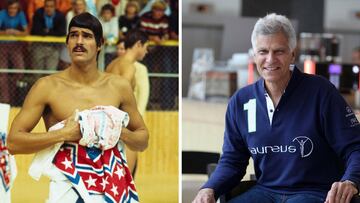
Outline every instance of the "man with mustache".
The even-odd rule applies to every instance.
[[[132,150],[137,151],[142,151],[146,149],[148,144],[148,132],[143,120],[137,109],[131,86],[127,80],[117,75],[100,72],[97,67],[97,58],[104,42],[101,24],[95,17],[88,13],[83,13],[74,17],[70,23],[66,43],[72,62],[70,66],[65,70],[58,73],[41,78],[33,85],[26,98],[23,106],[21,110],[14,120],[12,124],[8,139],[8,147],[11,154],[28,154],[37,152],[61,142],[78,142],[82,137],[78,122],[75,121],[75,111],[89,109],[95,106],[113,106],[129,114],[130,121],[127,127],[122,129],[120,139],[124,143]],[[66,119],[65,126],[61,129],[43,133],[30,133],[38,122],[43,117],[47,130],[55,124]],[[78,191],[70,189],[66,195],[60,198],[59,202],[75,202],[80,199]],[[55,185],[60,181],[52,180],[50,184],[50,194],[59,193],[59,191],[54,191]],[[98,202],[106,202],[102,194],[98,194],[90,196],[98,199]],[[99,184],[99,181],[93,182],[89,178],[89,188],[93,184]],[[69,195],[73,197],[74,201],[67,199]],[[56,201],[50,195],[49,201]],[[66,181],[62,184],[67,184]]]
[[[239,203],[349,203],[358,192],[360,181],[360,125],[354,113],[335,87],[327,80],[321,77],[303,73],[293,64],[295,60],[296,33],[289,19],[284,16],[272,13],[258,20],[254,27],[251,38],[252,46],[254,50],[254,60],[261,78],[257,82],[239,90],[230,100],[226,114],[223,153],[216,169],[208,181],[199,192],[193,203],[214,203],[216,198],[229,191],[239,183],[245,174],[250,156],[254,161],[254,165],[257,183],[253,188],[229,201]]]

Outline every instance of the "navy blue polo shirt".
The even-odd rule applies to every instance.
[[[217,168],[203,188],[211,188],[215,190],[215,195],[219,196],[238,184],[245,174],[250,156],[253,158],[256,177],[259,186],[266,190],[278,193],[287,194],[307,193],[325,197],[333,182],[344,180],[350,180],[359,185],[360,181],[360,125],[352,110],[339,93],[337,89],[326,79],[319,76],[302,73],[295,67],[286,89],[273,113],[272,123],[269,119],[263,79],[236,92],[229,102],[226,115],[223,152]]]

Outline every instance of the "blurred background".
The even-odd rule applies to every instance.
[[[305,0],[300,1],[292,0],[276,0],[272,1],[260,0],[229,0],[225,1],[207,0],[182,0],[182,9],[182,108],[183,112],[182,127],[182,203],[188,203],[193,199],[201,186],[208,178],[208,163],[216,163],[220,157],[223,139],[225,113],[228,99],[236,90],[254,82],[259,77],[252,59],[251,34],[255,22],[261,17],[273,12],[284,15],[291,19],[297,33],[298,45],[296,52],[296,64],[300,70],[308,73],[321,75],[331,81],[338,89],[357,114],[360,107],[359,84],[360,46],[360,3],[355,0],[321,0],[317,1]],[[254,173],[251,161],[244,180],[250,180]]]

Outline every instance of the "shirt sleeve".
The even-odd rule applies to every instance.
[[[250,154],[248,150],[246,145],[243,140],[239,129],[237,120],[238,112],[242,112],[238,109],[242,107],[234,101],[236,97],[233,97],[228,106],[226,114],[224,140],[223,149],[223,153],[217,166],[215,170],[208,181],[202,188],[210,188],[214,189],[215,193],[215,198],[217,198],[221,195],[229,191],[239,183],[245,174],[247,166],[249,162]]]
[[[353,181],[359,188],[360,180],[360,124],[351,108],[342,97],[334,87],[325,101],[324,109],[322,115],[323,128],[325,133],[326,138],[332,148],[336,153],[341,160],[345,163],[345,172],[340,181],[348,180]]]

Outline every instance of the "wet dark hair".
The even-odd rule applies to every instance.
[[[96,43],[98,47],[101,47],[104,42],[102,25],[98,19],[89,13],[87,12],[85,12],[73,17],[69,24],[68,33],[71,33],[70,32],[71,27],[77,27],[84,28],[88,29],[92,31],[94,35]],[[68,34],[66,38],[66,43],[68,43],[69,34]]]
[[[135,29],[135,30],[128,31],[126,35],[124,45],[126,50],[127,49],[133,47],[139,40],[142,45],[143,45],[148,41],[148,37],[146,33],[140,30]]]

